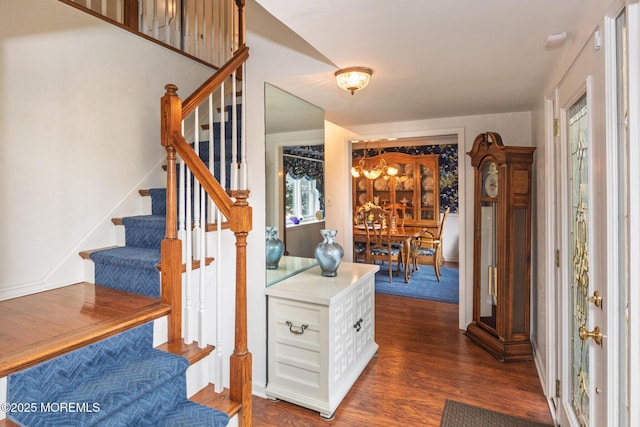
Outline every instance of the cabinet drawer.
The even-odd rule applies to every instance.
[[[307,303],[275,298],[270,298],[269,302],[269,306],[270,325],[271,329],[270,334],[276,342],[286,343],[316,350],[321,343],[322,325],[322,315],[326,308],[322,306]]]

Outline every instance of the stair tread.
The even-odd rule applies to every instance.
[[[242,406],[240,403],[232,401],[230,397],[230,392],[228,388],[223,389],[221,393],[216,393],[214,389],[213,385],[209,384],[190,398],[194,402],[213,408],[220,410],[226,413],[231,417],[239,413]]]
[[[173,407],[171,412],[167,414],[167,416],[163,418],[162,422],[159,426],[173,427],[178,426],[213,426],[217,425],[224,426],[228,424],[229,416],[215,407],[216,414],[212,413],[213,408],[208,407],[188,400],[186,400],[176,407]]]
[[[158,299],[103,287],[87,282],[82,282],[71,285],[0,302],[0,378],[96,342],[152,320],[162,317],[169,313],[170,308]],[[25,324],[30,326],[25,331]]]
[[[207,345],[201,349],[196,341],[190,344],[186,344],[183,340],[173,342],[169,342],[162,344],[156,348],[170,353],[184,357],[189,361],[190,365],[192,365],[210,354],[216,347],[209,345]]]
[[[92,252],[90,256],[92,260],[99,258],[114,263],[128,263],[127,260],[136,260],[141,263],[148,264],[149,267],[156,267],[160,260],[160,249],[142,248],[126,246],[120,246],[98,251]]]

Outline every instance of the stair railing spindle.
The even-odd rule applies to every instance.
[[[246,148],[246,119],[245,121],[246,113],[246,103],[242,101],[241,106],[241,112],[240,116],[242,129],[240,141],[241,147],[241,170],[242,174],[241,185],[241,189],[246,190],[248,189],[248,166]],[[246,93],[246,68],[242,66],[242,81],[241,86],[242,94]]]
[[[178,238],[182,241],[184,241],[186,237],[186,207],[185,203],[186,199],[186,166],[182,158],[179,158],[179,176],[178,199]],[[182,244],[182,262],[186,264],[187,257],[186,250],[186,246]],[[184,120],[181,121],[181,133],[184,134]]]
[[[224,97],[225,89],[225,82],[223,81],[220,87],[220,116],[221,114],[220,123],[220,153],[219,157],[220,161],[220,183],[223,189],[227,189],[226,168],[226,127],[225,123],[226,119],[225,114],[225,95]]]
[[[152,30],[152,37],[158,39],[159,29],[158,8],[158,0],[153,0],[153,9]]]
[[[204,226],[198,231],[199,237],[199,252],[201,255],[200,259],[199,278],[199,303],[197,329],[197,336],[198,346],[202,348],[206,347],[205,337],[206,323],[206,292],[207,274],[206,261],[206,226]],[[200,207],[200,217],[205,219],[205,203],[203,202]],[[205,201],[206,194],[203,187],[200,187],[201,199]]]
[[[174,34],[172,38],[172,46],[178,49],[182,49],[182,39],[181,35],[182,29],[182,18],[183,14],[182,11],[182,7],[178,7],[178,0],[172,0],[173,7],[172,12],[173,10],[173,24],[174,22],[173,28]]]
[[[232,78],[231,82],[232,84],[231,107],[230,120],[232,125],[231,128],[232,153],[231,172],[231,190],[236,190],[240,189],[238,180],[239,164],[237,159],[238,154],[237,145],[237,129],[236,106],[236,74],[235,70],[232,74]]]
[[[222,392],[223,388],[223,338],[223,320],[222,281],[222,269],[218,265],[216,272],[215,290],[216,300],[216,335],[215,350],[213,364],[213,377],[214,391],[218,393]],[[217,233],[216,238],[216,254],[221,258],[222,250],[222,237],[221,233]],[[222,224],[222,216],[219,210],[216,213],[216,225],[218,230],[221,230]]]
[[[192,231],[194,238],[194,259],[198,260],[202,260],[202,255],[199,251],[200,246],[199,241],[200,235],[199,231],[202,226],[200,214],[200,206],[201,202],[200,197],[200,185],[198,181],[194,179],[192,195],[193,205],[193,227]],[[196,155],[200,156],[200,142],[199,107],[197,107],[194,112],[194,150]]]
[[[124,23],[124,6],[123,1],[118,0],[116,4],[116,18],[115,18],[117,22]]]
[[[211,93],[208,98],[209,117],[208,128],[208,139],[209,149],[208,168],[212,176],[215,176],[215,156],[214,133],[214,123],[215,111],[213,105],[213,93]],[[208,217],[206,223],[213,223],[215,218],[215,213],[217,209],[211,198],[207,196]]]
[[[192,201],[193,197],[191,184],[192,176],[189,168],[186,169],[186,189],[185,193],[186,197],[185,203],[186,207],[186,217],[185,221],[186,227],[185,239],[182,245],[186,248],[185,270],[185,316],[185,343],[190,344],[194,341],[193,332],[193,320],[192,273],[192,262],[191,262],[193,250],[192,233],[193,233],[192,220]]]

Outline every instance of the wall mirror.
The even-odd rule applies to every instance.
[[[322,239],[319,230],[324,227],[324,110],[270,84],[265,84],[265,162],[266,226],[278,227],[278,236],[285,244],[285,257],[306,258],[312,259],[315,247]],[[279,274],[268,269],[267,285]]]

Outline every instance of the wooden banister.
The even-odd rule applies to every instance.
[[[230,387],[229,391],[231,400],[243,405],[239,415],[239,425],[244,427],[251,426],[252,408],[252,354],[248,351],[247,338],[247,236],[252,227],[252,210],[247,201],[249,190],[225,190],[186,140],[182,134],[182,121],[217,89],[231,75],[242,66],[248,57],[248,47],[243,47],[218,71],[183,102],[178,97],[177,86],[170,84],[165,86],[166,92],[161,101],[161,142],[167,153],[167,217],[165,238],[161,245],[162,285],[162,300],[172,307],[168,323],[169,341],[176,341],[181,339],[182,316],[181,312],[182,296],[182,255],[181,242],[177,237],[177,196],[176,157],[179,156],[223,215],[229,220],[229,228],[234,232],[236,240],[235,336],[234,349],[230,359]]]
[[[242,64],[246,61],[249,56],[249,48],[246,46],[242,46],[224,66],[223,66],[188,97],[182,102],[182,120],[194,111],[196,107],[202,103],[212,92],[220,86],[225,79],[235,71],[240,68]]]
[[[201,184],[225,217],[231,218],[231,208],[233,204],[233,200],[228,195],[221,185],[215,179],[206,166],[194,151],[192,147],[188,144],[180,132],[175,132],[171,135],[172,139],[172,144],[180,156],[196,178]]]

